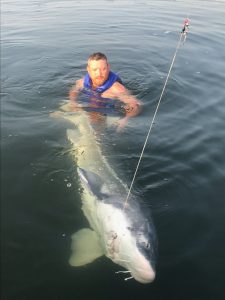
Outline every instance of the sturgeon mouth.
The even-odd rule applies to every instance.
[[[134,276],[132,277],[137,281],[144,284],[152,283],[150,282],[154,281],[155,277],[155,272],[153,271],[151,272],[144,272],[141,274],[140,274],[141,276],[132,275]]]
[[[124,278],[125,281],[132,279],[134,279],[139,282],[143,284],[147,284],[152,282],[153,280],[154,282],[155,277],[155,273],[154,271],[150,272],[148,271],[144,271],[140,274],[139,272],[138,276],[136,273],[135,275],[130,271],[118,271],[115,273],[119,274],[117,273],[126,273],[124,274],[130,273],[131,276]]]

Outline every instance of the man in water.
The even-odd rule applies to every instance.
[[[141,102],[136,99],[124,86],[121,80],[118,75],[110,71],[110,66],[108,62],[107,58],[104,53],[97,52],[89,56],[87,64],[87,74],[82,78],[76,81],[75,85],[71,89],[69,95],[73,109],[75,109],[80,106],[76,104],[76,100],[79,93],[83,91],[88,93],[90,97],[97,95],[103,99],[105,98],[118,100],[124,103],[125,116],[117,122],[118,130],[122,129],[127,123],[129,118],[138,115],[140,112]]]

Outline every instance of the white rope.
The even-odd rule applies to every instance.
[[[126,207],[131,191],[132,188],[134,183],[139,166],[143,156],[144,152],[146,146],[152,129],[154,122],[156,116],[165,90],[169,77],[175,61],[178,50],[180,47],[183,36],[181,32],[180,36],[175,52],[169,69],[164,85],[156,108],[146,137],[141,153],[136,167],[130,187],[128,191],[128,193],[124,203],[124,208]]]

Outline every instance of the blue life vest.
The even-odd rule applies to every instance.
[[[108,78],[104,83],[104,84],[100,86],[93,90],[96,92],[100,94],[104,92],[108,89],[117,81],[122,84],[123,84],[122,81],[119,76],[111,71],[110,70]],[[87,73],[84,78],[84,84],[83,82],[84,88],[85,89],[92,90],[92,84],[91,79],[88,73]]]

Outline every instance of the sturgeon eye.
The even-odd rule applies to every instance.
[[[134,231],[134,228],[132,227],[127,227],[128,230],[133,231]]]
[[[146,242],[142,242],[143,247],[147,249],[150,249],[150,243]]]

